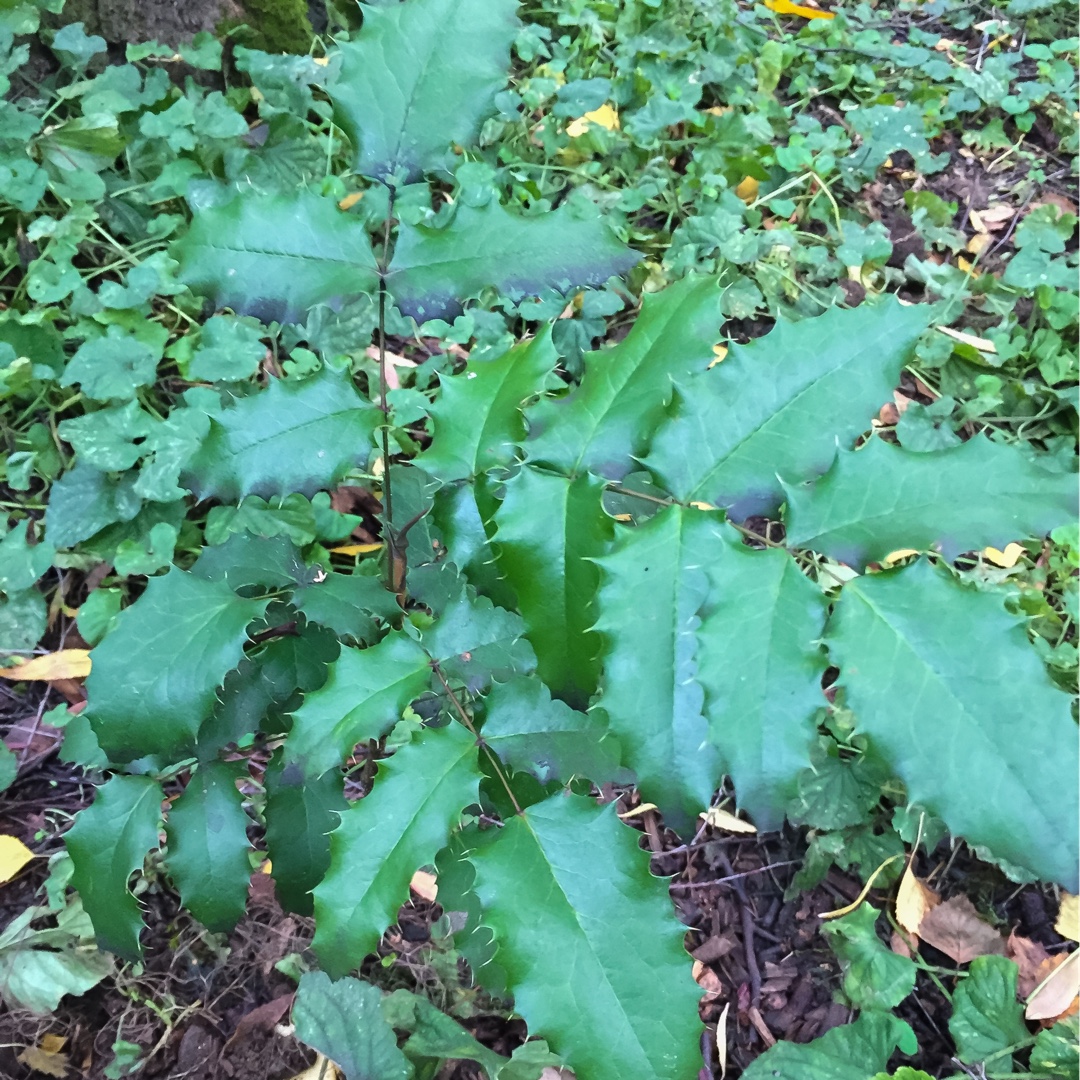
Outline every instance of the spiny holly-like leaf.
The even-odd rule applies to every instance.
[[[868,1010],[851,1023],[834,1028],[810,1043],[802,1044],[782,1040],[754,1060],[742,1074],[743,1080],[866,1080],[875,1073],[884,1071],[891,1056],[898,1046],[906,1053],[914,1053],[918,1048],[911,1026],[889,1012],[878,1010]]]
[[[294,713],[291,731],[285,743],[285,761],[298,766],[305,776],[314,778],[341,764],[359,741],[380,738],[400,717],[405,707],[427,689],[431,678],[427,655],[417,643],[400,632],[392,632],[378,644],[366,649],[343,648],[337,661],[331,665],[327,680],[321,689],[307,695],[301,707]]]
[[[676,506],[662,511],[643,525],[620,532],[611,554],[598,561],[604,572],[596,629],[603,635],[603,692],[600,703],[623,747],[624,761],[636,773],[643,798],[658,805],[672,829],[686,829],[708,805],[722,772],[716,752],[708,742],[708,728],[703,714],[704,694],[697,680],[696,635],[710,591],[707,569],[712,560],[722,554],[725,541],[718,530],[719,516]]]
[[[340,770],[332,769],[318,777],[307,778],[297,766],[285,764],[279,752],[268,766],[265,775],[267,798],[265,813],[267,853],[271,861],[277,899],[287,911],[309,916],[313,913],[312,889],[322,880],[330,861],[329,833],[338,825],[340,815],[349,806],[344,797],[344,779]]]
[[[274,379],[263,392],[239,399],[212,417],[210,433],[185,469],[181,480],[201,499],[212,497],[234,503],[250,493],[266,498],[298,492],[309,496],[332,485],[352,466],[367,459],[380,412],[359,396],[347,373],[324,368],[317,374],[305,380]]]
[[[1018,969],[1016,963],[1001,956],[980,956],[972,961],[967,978],[960,982],[954,993],[953,1012],[949,1020],[949,1030],[954,1039],[960,1060],[970,1065],[993,1056],[1009,1072],[1010,1059],[1002,1061],[998,1055],[1009,1047],[1024,1043],[1030,1036],[1023,1018],[1023,1006],[1016,1000]]]
[[[671,380],[705,371],[715,359],[714,350],[723,316],[720,310],[720,293],[714,278],[691,275],[656,293],[644,296],[641,311],[629,335],[613,349],[587,354],[582,385],[563,399],[544,399],[527,413],[532,437],[525,448],[532,461],[546,463],[570,474],[590,470],[617,479],[632,468],[632,456],[643,453],[671,395]]]
[[[864,576],[846,584],[827,631],[827,644],[859,726],[906,784],[909,799],[940,817],[953,833],[1028,871],[1077,891],[1077,815],[1079,761],[1068,696],[1055,687],[1027,638],[1022,623],[1004,610],[1002,595],[967,588],[923,561],[902,571]]]
[[[116,775],[98,789],[94,803],[79,813],[72,828],[64,836],[74,866],[72,881],[93,924],[99,947],[116,953],[134,962],[141,953],[139,935],[143,925],[139,904],[128,888],[128,879],[134,871],[141,869],[147,853],[158,847],[158,827],[161,816],[162,791],[160,785],[149,777]]]
[[[666,489],[683,501],[703,501],[729,509],[735,518],[775,510],[783,497],[778,475],[790,483],[825,472],[834,458],[837,442],[847,447],[869,427],[882,402],[887,401],[928,318],[925,308],[906,307],[892,299],[851,310],[831,309],[821,316],[794,323],[780,321],[769,334],[746,345],[733,346],[724,361],[703,375],[678,383],[678,403],[672,416],[658,428],[646,463]]]
[[[395,1034],[381,1011],[382,992],[374,985],[352,978],[345,978],[333,983],[325,972],[307,972],[300,978],[292,1013],[297,1038],[337,1064],[347,1080],[405,1080],[413,1075],[412,1067],[398,1046]]]
[[[250,847],[246,833],[249,820],[241,805],[241,796],[235,784],[240,770],[233,764],[210,762],[197,769],[183,792],[170,809],[167,823],[168,869],[187,909],[212,932],[230,933],[244,912],[251,869],[248,854]]]
[[[483,739],[500,758],[516,770],[531,772],[544,782],[554,779],[568,781],[575,775],[585,777],[599,784],[614,779],[620,771],[620,748],[617,740],[593,714],[580,712],[553,698],[543,682],[534,677],[513,679],[505,683],[495,683],[484,701]]]
[[[575,706],[584,707],[595,690],[600,672],[600,639],[592,629],[596,619],[599,572],[593,560],[606,552],[613,535],[613,521],[602,508],[603,482],[584,474],[572,480],[526,466],[506,486],[505,498],[495,515],[497,567],[516,594],[529,639],[537,655],[537,670],[552,692]]]
[[[264,195],[248,191],[223,204],[196,209],[190,228],[170,251],[180,263],[179,278],[196,292],[210,298],[216,308],[228,307],[241,314],[255,315],[262,321],[297,321],[316,305],[377,291],[378,270],[364,222],[340,210],[333,199],[304,190],[282,195]]]
[[[532,1032],[543,1036],[578,1076],[592,1080],[624,1080],[628,1077],[679,1080],[695,1075],[700,1063],[697,999],[700,993],[690,976],[689,959],[681,944],[686,929],[675,920],[664,883],[650,874],[647,855],[638,849],[636,834],[618,821],[613,804],[602,809],[587,798],[559,794],[508,821],[494,840],[473,853],[477,890],[484,908],[484,922],[494,930],[498,946],[497,960],[508,972],[516,1006]]]
[[[339,827],[331,834],[331,863],[324,880],[314,889],[316,930],[313,946],[324,968],[333,975],[341,975],[360,964],[366,954],[374,950],[383,931],[393,922],[400,905],[407,899],[409,882],[417,869],[432,862],[456,826],[462,809],[478,798],[479,773],[475,738],[461,726],[453,724],[444,729],[426,730],[381,765],[372,792],[342,815]]]
[[[294,593],[292,602],[309,620],[332,629],[339,636],[361,642],[374,641],[377,633],[376,618],[387,621],[402,613],[393,594],[388,591],[381,580],[371,576],[333,572],[300,588]]]
[[[517,0],[411,0],[404,4],[367,5],[361,29],[351,42],[341,46],[342,68],[331,90],[335,106],[335,121],[349,137],[356,151],[356,171],[388,182],[408,183],[444,164],[451,142],[468,147],[476,138],[482,121],[493,108],[494,96],[505,86],[512,44],[518,25],[516,17]]]
[[[536,660],[532,648],[524,636],[526,627],[518,614],[496,606],[485,597],[475,595],[471,588],[463,588],[423,637],[423,648],[448,679],[462,682],[472,694],[483,690],[492,679],[505,679],[514,674],[527,674],[536,668]]]
[[[496,467],[513,465],[525,433],[525,425],[521,410],[524,402],[542,390],[558,358],[549,327],[531,341],[516,346],[497,359],[470,362],[462,373],[441,380],[439,397],[430,409],[434,432],[431,447],[415,459],[415,464],[437,479],[447,482],[471,478]]]
[[[298,548],[284,536],[264,537],[243,533],[234,533],[221,545],[204,547],[190,571],[195,577],[210,581],[224,581],[235,590],[248,586],[279,587],[299,585],[314,578],[314,571],[305,566]]]
[[[1044,534],[1076,518],[1078,505],[1076,474],[1048,472],[1015,447],[999,445],[980,435],[957,447],[920,454],[874,439],[857,452],[840,452],[831,470],[811,485],[787,487],[787,542],[809,547],[859,567],[901,548],[929,549],[937,546],[950,560],[960,553],[992,545],[1004,548],[1007,542]]]
[[[641,257],[618,240],[595,212],[586,215],[584,210],[567,204],[554,211],[529,218],[510,212],[495,201],[479,208],[460,203],[451,221],[442,228],[401,223],[386,283],[399,310],[420,322],[435,318],[447,318],[461,310],[461,301],[478,293],[483,287],[494,286],[514,298],[535,295],[549,287],[564,292],[574,287],[603,284],[608,278],[628,271]]]
[[[263,614],[269,601],[239,598],[225,582],[206,581],[174,568],[166,576],[151,578],[142,597],[118,616],[116,626],[91,653],[92,669],[86,683],[89,702],[87,714],[102,749],[112,761],[121,762],[156,753],[178,757],[191,752],[200,726],[213,709],[216,689],[242,658],[248,623]]]
[[[733,529],[725,525],[720,530],[724,542],[715,546],[707,569],[712,593],[698,633],[698,678],[704,689],[710,741],[718,750],[723,768],[732,776],[739,806],[748,811],[760,830],[769,831],[782,825],[785,806],[795,793],[798,773],[810,763],[810,749],[816,735],[814,711],[824,704],[820,682],[825,666],[822,650],[815,644],[823,631],[825,611],[822,595],[783,549],[752,550],[742,543]]]

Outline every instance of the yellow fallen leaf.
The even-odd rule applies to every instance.
[[[914,549],[899,549],[888,554],[882,561],[882,565],[887,566],[893,565],[911,556],[918,555],[918,551]]]
[[[578,137],[586,133],[591,125],[595,125],[610,131],[618,130],[620,126],[620,121],[618,113],[612,105],[606,103],[595,110],[588,112],[581,117],[572,121],[567,128],[567,134],[571,137]]]
[[[992,341],[962,332],[949,327],[940,326],[936,328],[942,333],[957,341],[989,354],[996,354],[996,347]],[[959,262],[965,262],[962,258]]]
[[[425,871],[417,871],[413,876],[410,882],[410,889],[423,899],[433,903],[437,899],[438,887],[435,875]]]
[[[896,919],[900,926],[911,934],[918,934],[920,924],[928,911],[940,902],[940,897],[923,883],[913,872],[910,861],[901,879],[895,903]]]
[[[321,1054],[317,1054],[316,1060],[312,1066],[292,1078],[292,1080],[338,1080],[340,1075],[335,1064]]]
[[[329,63],[329,57],[319,57],[314,59],[314,64],[321,66],[327,66]]]
[[[0,884],[10,881],[26,864],[34,858],[33,852],[21,841],[15,837],[8,835],[0,835]]]
[[[713,346],[712,351],[714,355],[714,359],[707,365],[711,368],[720,363],[726,358],[729,350],[726,344],[721,343]]]
[[[47,1053],[52,1054],[58,1053],[63,1049],[67,1042],[66,1037],[53,1033],[47,1033],[42,1038],[40,1044],[41,1049]]]
[[[70,649],[39,656],[12,667],[0,668],[0,676],[15,681],[48,681],[83,678],[90,673],[91,665],[89,650]]]
[[[711,807],[699,816],[710,826],[732,832],[753,834],[757,832],[756,826],[721,808]]]
[[[340,210],[347,211],[363,198],[365,192],[352,192],[337,202]]]
[[[795,15],[807,19],[832,19],[836,16],[831,12],[827,12],[793,3],[789,0],[764,0],[765,6],[778,14],[785,15]]]
[[[639,816],[649,811],[658,809],[656,804],[646,802],[641,804],[637,807],[624,813],[617,815],[624,820],[634,817]]]
[[[733,111],[733,106],[714,106],[703,110],[708,114],[715,116],[720,116]]]
[[[1051,1020],[1070,1012],[1080,992],[1080,950],[1075,950],[1064,958],[1057,956],[1050,959],[1051,970],[1028,998],[1024,1016],[1029,1020]]]
[[[367,543],[365,544],[353,544],[334,547],[329,549],[331,553],[349,556],[353,556],[371,553],[381,550],[384,545],[381,543]]]
[[[1004,551],[991,547],[985,548],[982,553],[983,557],[988,561],[1002,568],[1012,568],[1026,551],[1020,544],[1014,542],[1007,545]]]
[[[979,255],[989,246],[992,238],[988,232],[978,232],[969,239],[966,245],[966,249],[970,254]]]
[[[67,1077],[69,1060],[68,1055],[56,1050],[46,1050],[43,1039],[42,1047],[27,1047],[20,1053],[18,1060],[29,1067],[33,1072],[57,1078]],[[65,1041],[61,1040],[61,1047]]]
[[[1058,915],[1055,925],[1055,930],[1063,937],[1076,942],[1080,942],[1080,899],[1076,896],[1063,892]]]
[[[701,501],[692,501],[688,504],[693,508],[705,511],[715,511],[717,507],[709,503]]]
[[[735,187],[735,194],[741,199],[748,204],[754,201],[757,196],[759,188],[759,181],[755,178],[747,176]]]

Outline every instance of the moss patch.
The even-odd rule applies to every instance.
[[[220,35],[240,27],[244,27],[233,37],[246,46],[274,53],[302,53],[307,51],[313,36],[313,30],[308,17],[308,6],[305,0],[242,0],[245,17],[241,20],[233,19],[225,21],[217,27]]]

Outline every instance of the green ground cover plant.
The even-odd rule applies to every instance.
[[[431,1075],[441,1058],[471,1058],[492,1077],[532,1077],[559,1060],[582,1078],[690,1077],[700,1065],[699,995],[666,887],[600,787],[630,784],[686,839],[728,776],[737,807],[765,831],[794,820],[814,827],[804,884],[846,857],[868,873],[930,830],[960,838],[1015,879],[1077,888],[1075,640],[1075,217],[1049,203],[1016,226],[1016,250],[1000,275],[931,258],[966,250],[943,198],[924,188],[902,203],[932,247],[894,267],[890,228],[842,215],[836,195],[859,193],[892,153],[933,176],[930,139],[997,106],[1025,133],[1042,117],[1061,154],[1076,154],[1067,114],[1076,79],[1059,43],[1027,46],[1023,71],[993,52],[979,70],[948,66],[933,41],[894,42],[864,9],[773,39],[774,13],[726,4],[518,5],[508,0],[409,0],[374,6],[322,56],[275,56],[201,37],[176,55],[196,73],[222,73],[224,90],[169,78],[172,50],[132,45],[125,65],[99,66],[106,43],[70,25],[51,39],[59,70],[41,85],[26,70],[37,5],[5,7],[0,38],[19,97],[3,101],[6,288],[0,340],[10,530],[0,543],[0,648],[14,659],[33,652],[79,572],[114,568],[78,607],[77,631],[92,648],[87,710],[63,722],[66,758],[109,776],[66,834],[72,882],[100,947],[137,962],[143,921],[131,880],[151,856],[209,932],[229,932],[244,912],[253,860],[250,813],[238,787],[254,751],[268,754],[256,813],[282,905],[315,918],[317,970],[302,975],[293,1019],[299,1036],[357,1078]],[[480,985],[512,1003],[536,1037],[505,1059],[421,998],[354,979],[425,866],[437,869],[442,907],[464,915],[455,943]],[[917,1047],[911,1028],[891,1012],[913,989],[915,967],[876,938],[877,911],[866,904],[832,925],[857,1020],[806,1046],[779,1043],[743,1075],[866,1079]],[[1027,1032],[1008,959],[984,956],[954,994],[950,1028],[961,1062],[1054,1058],[1068,1031]],[[346,554],[359,518],[331,496],[358,484],[379,491],[379,552]],[[837,88],[850,96],[848,123],[828,125],[775,98],[781,76],[803,105]],[[1044,554],[1037,590],[979,554],[1019,541]],[[934,399],[883,425],[880,408],[914,372]],[[400,368],[390,343],[412,338],[449,346]],[[902,275],[924,287],[924,304],[896,298]],[[922,98],[912,70],[949,89]],[[593,350],[618,315],[618,341]]]

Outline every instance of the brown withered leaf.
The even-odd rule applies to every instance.
[[[1016,963],[1019,970],[1017,988],[1017,996],[1021,999],[1026,999],[1035,989],[1039,983],[1046,975],[1046,971],[1039,973],[1042,965],[1050,959],[1050,955],[1040,943],[1012,932],[1007,940],[1005,956]]]
[[[1049,958],[1040,966],[1040,984],[1029,1001],[1025,1013],[1026,1019],[1043,1021],[1046,1026],[1051,1026],[1059,1020],[1075,1013],[1080,1007],[1080,949],[1068,954],[1059,954]]]
[[[914,873],[909,862],[901,879],[897,894],[895,905],[897,922],[910,934],[918,936],[921,923],[930,910],[940,904],[940,896],[921,881]]]
[[[960,964],[965,964],[981,955],[1005,954],[1005,941],[1001,934],[981,918],[971,901],[964,896],[957,896],[934,907],[922,918],[918,933],[922,939]]]

